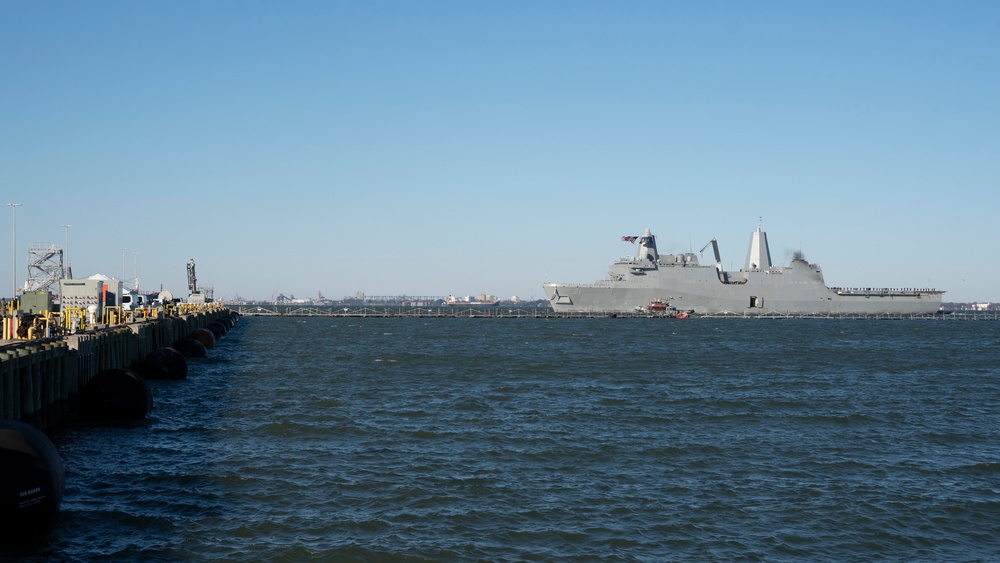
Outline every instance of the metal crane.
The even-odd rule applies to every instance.
[[[723,265],[722,267],[720,252],[718,246],[717,241],[714,237],[710,242],[705,245],[700,251],[702,255],[706,248],[711,245],[713,247],[717,271],[721,277],[723,273]]]

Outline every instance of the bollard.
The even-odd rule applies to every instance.
[[[0,401],[0,418],[7,419],[14,419],[13,410],[14,386],[13,382],[14,374],[14,368],[16,361],[16,355],[9,353],[0,353],[0,376],[2,376],[2,383],[0,387],[0,395],[2,395],[2,401]]]

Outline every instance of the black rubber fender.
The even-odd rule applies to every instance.
[[[0,523],[0,537],[5,545],[42,536],[49,530],[58,512],[65,486],[65,472],[63,463],[54,445],[42,432],[30,425],[16,420],[0,420]]]
[[[161,379],[182,380],[187,378],[188,367],[186,359],[178,350],[168,347],[162,347],[154,350],[148,354],[144,360],[142,374],[145,379]]]
[[[206,328],[199,328],[191,332],[190,338],[198,341],[208,350],[213,348],[216,342],[216,338],[212,331]]]
[[[82,418],[94,421],[133,420],[143,419],[152,409],[153,403],[151,390],[147,381],[130,370],[117,368],[100,371],[84,385],[80,393],[80,414]]]
[[[217,322],[213,322],[205,327],[205,329],[211,331],[214,336],[216,341],[220,340],[225,334],[226,334],[227,330],[222,324]]]
[[[207,348],[200,342],[191,338],[185,338],[174,342],[171,347],[177,350],[186,358],[207,358]]]

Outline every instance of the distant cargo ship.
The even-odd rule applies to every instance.
[[[626,236],[621,239],[638,244],[637,256],[623,258],[613,263],[606,279],[590,284],[543,283],[543,289],[553,310],[559,312],[633,312],[655,302],[665,302],[678,310],[702,314],[734,313],[745,314],[932,314],[940,309],[943,291],[932,289],[848,288],[826,287],[820,266],[806,262],[798,253],[786,267],[773,267],[766,235],[759,227],[752,234],[744,268],[737,273],[723,270],[717,242],[713,239],[703,250],[711,245],[715,254],[715,266],[699,265],[695,253],[658,255],[655,238],[647,228],[640,237]]]
[[[471,298],[467,298],[463,300],[457,298],[453,295],[449,295],[447,299],[446,298],[443,305],[456,306],[495,306],[499,304],[500,300],[484,300]]]

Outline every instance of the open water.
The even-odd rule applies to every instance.
[[[1000,558],[1000,322],[931,320],[551,319],[245,318],[202,360],[191,360],[188,381],[152,381],[156,409],[146,422],[122,427],[74,427],[55,438],[68,472],[61,514],[44,545],[0,553],[32,560],[486,561],[861,560],[990,561]]]

